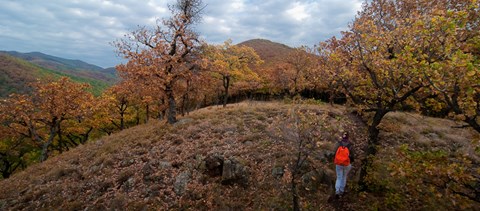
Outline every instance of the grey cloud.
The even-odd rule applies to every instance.
[[[114,49],[109,43],[140,26],[154,26],[156,18],[162,18],[170,15],[166,4],[172,4],[175,0],[148,0],[144,1],[128,0],[109,1],[105,0],[81,0],[74,1],[52,0],[48,1],[26,0],[19,1],[13,0],[3,0],[0,11],[0,50],[39,51],[61,57],[79,59],[105,67],[113,66],[123,61],[115,55]],[[293,46],[306,45],[313,45],[334,35],[339,35],[340,29],[346,30],[347,25],[354,17],[362,0],[263,0],[203,0],[207,5],[203,12],[203,22],[196,26],[196,30],[210,43],[221,43],[230,37],[236,43],[255,38],[263,38]],[[287,13],[296,5],[300,7]]]
[[[204,23],[201,27],[205,37],[213,37],[215,44],[222,41],[214,39],[221,37],[222,31],[220,28],[224,26],[228,26],[232,29],[229,34],[224,33],[223,39],[232,38],[234,41],[239,42],[249,39],[256,38],[264,38],[294,46],[305,45],[313,45],[330,37],[336,35],[340,35],[338,29],[346,30],[348,23],[352,21],[356,12],[361,4],[361,0],[330,0],[308,1],[272,0],[264,1],[240,1],[247,5],[244,9],[238,10],[232,10],[232,2],[214,1],[210,1],[208,13],[211,17],[224,20],[227,23],[216,24],[212,27],[209,23]],[[296,6],[305,11],[295,16],[289,16],[288,11]]]

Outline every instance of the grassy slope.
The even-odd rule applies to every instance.
[[[112,85],[108,83],[107,82],[95,79],[84,77],[77,76],[64,73],[40,67],[41,71],[40,72],[41,77],[47,78],[50,77],[56,78],[63,77],[68,77],[74,81],[80,83],[86,83],[91,85],[91,91],[94,95],[98,96],[106,89]]]
[[[92,85],[92,93],[99,95],[104,90],[110,86],[109,84],[103,81],[89,78],[76,76],[67,74],[49,69],[38,66],[22,59],[16,58],[12,56],[4,54],[0,54],[0,72],[2,72],[2,76],[0,78],[1,86],[0,91],[0,97],[5,97],[12,93],[29,93],[28,84],[36,81],[36,79],[44,80],[50,78],[58,78],[64,76],[71,78],[74,81],[81,83],[87,83]]]
[[[268,209],[284,210],[289,208],[291,204],[288,173],[278,180],[272,176],[272,169],[276,166],[283,166],[292,161],[294,149],[292,145],[274,138],[273,131],[282,123],[277,119],[284,117],[293,106],[291,104],[247,102],[228,106],[225,110],[219,107],[210,107],[196,111],[183,118],[173,127],[160,122],[153,122],[126,130],[87,144],[50,159],[43,163],[32,166],[6,180],[0,181],[0,209],[15,210],[21,209],[56,208],[64,210],[91,208],[102,209],[108,208],[149,209],[171,209],[188,208],[194,210],[240,208],[269,210]],[[472,132],[466,129],[449,129],[454,123],[447,121],[407,114],[395,113],[388,116],[386,122],[382,125],[384,144],[393,147],[401,143],[416,144],[435,144],[442,148],[444,142],[453,142],[467,146],[474,137]],[[342,107],[338,106],[333,108],[327,105],[302,105],[302,110],[311,112],[315,115],[328,115],[326,124],[331,128],[323,131],[317,139],[316,152],[312,157],[306,170],[321,170],[333,175],[333,166],[325,156],[333,146],[339,131],[349,129],[354,139],[354,147],[360,155],[366,139],[365,127]],[[234,158],[246,166],[249,172],[249,182],[247,187],[221,185],[219,177],[210,177],[203,173],[201,169],[203,159],[212,153]],[[314,191],[308,191],[304,187],[300,188],[302,207],[308,210],[331,210],[335,208],[327,201],[332,189],[324,184]],[[178,196],[172,191],[176,176],[184,172],[190,172],[192,177],[183,196]],[[344,209],[364,210],[372,199],[360,200],[353,197]],[[437,133],[443,139],[423,141],[430,133]],[[418,141],[413,141],[407,137],[418,137]],[[358,175],[358,171],[354,168],[353,175]],[[380,152],[379,156],[388,156]],[[360,166],[357,160],[354,166]]]

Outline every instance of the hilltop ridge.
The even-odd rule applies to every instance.
[[[200,109],[182,118],[173,126],[157,120],[95,140],[52,158],[43,163],[34,165],[0,182],[3,190],[0,194],[0,210],[60,209],[64,210],[107,209],[188,209],[199,210],[212,209],[216,210],[233,209],[269,209],[280,210],[291,209],[291,191],[292,165],[298,152],[298,143],[281,137],[296,132],[288,120],[291,115],[296,113],[314,120],[318,123],[310,126],[314,135],[311,151],[306,163],[300,169],[297,179],[301,203],[307,210],[363,210],[374,207],[385,208],[394,205],[374,202],[386,200],[390,195],[381,196],[362,193],[358,196],[353,194],[367,137],[365,125],[345,107],[322,104],[294,104],[278,102],[247,102],[229,105],[226,109],[216,106]],[[408,150],[423,151],[422,162],[431,163],[430,150],[436,155],[449,156],[456,166],[469,165],[457,159],[457,154],[472,153],[469,149],[475,148],[469,140],[475,140],[475,133],[467,129],[451,129],[456,123],[448,120],[425,117],[415,114],[392,112],[381,125],[382,148],[378,153],[379,163],[374,163],[378,170],[371,174],[386,188],[395,188],[402,174],[385,173],[387,166],[411,163]],[[343,199],[351,202],[340,205],[329,202],[335,177],[331,160],[332,150],[340,131],[350,131],[357,156],[349,183],[352,194]],[[480,155],[474,153],[468,155],[471,162],[478,163]],[[420,205],[400,202],[394,206],[405,206],[409,209]],[[421,206],[449,207],[447,199],[446,204],[425,204]],[[450,163],[429,164],[441,169]],[[474,207],[480,204],[472,201],[464,207]],[[438,178],[446,176],[442,171],[435,171]],[[420,172],[414,176],[422,178],[424,173]],[[443,153],[450,152],[454,154],[438,154],[438,149]],[[422,202],[424,196],[414,199]],[[404,169],[415,168],[404,165]],[[363,197],[360,201],[353,198]]]
[[[0,209],[35,209],[41,207],[48,209],[126,209],[264,209],[268,208],[283,209],[290,207],[288,191],[288,165],[294,158],[295,145],[275,137],[276,130],[280,127],[279,122],[283,121],[292,105],[280,103],[247,102],[228,106],[225,110],[219,107],[210,107],[198,110],[183,118],[173,126],[157,121],[125,130],[78,147],[39,164],[34,165],[0,182],[4,190],[0,195]],[[326,106],[302,105],[297,108],[316,117],[324,117],[334,125],[331,131],[325,131],[318,139],[318,148],[302,171],[318,178],[318,182],[311,180],[303,185],[316,191],[301,191],[308,202],[317,207],[329,207],[324,203],[328,197],[333,176],[333,172],[327,158],[336,136],[336,131],[348,127],[352,127],[352,133],[360,137],[364,135],[360,133],[363,129],[343,114],[342,108],[336,109]]]

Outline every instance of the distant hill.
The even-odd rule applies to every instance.
[[[173,126],[157,120],[98,139],[54,157],[43,163],[31,166],[7,179],[0,181],[0,210],[114,210],[292,210],[291,184],[292,178],[291,164],[295,162],[299,142],[289,142],[277,136],[283,129],[287,137],[295,137],[292,126],[285,123],[284,118],[291,115],[291,109],[297,106],[299,111],[312,117],[324,119],[312,128],[316,135],[313,152],[301,167],[297,182],[301,203],[306,210],[389,210],[390,200],[417,200],[417,203],[404,202],[405,210],[427,210],[428,203],[433,204],[437,210],[478,210],[480,203],[472,200],[465,204],[455,205],[456,200],[466,200],[465,196],[453,194],[437,196],[444,205],[429,201],[435,194],[413,195],[394,195],[392,199],[388,188],[416,187],[420,191],[430,193],[431,189],[423,188],[433,182],[442,184],[444,178],[454,189],[460,184],[446,174],[464,165],[471,165],[468,169],[461,167],[462,171],[471,170],[478,173],[478,164],[472,163],[471,159],[478,160],[480,155],[471,152],[476,144],[472,141],[476,135],[470,128],[454,129],[456,122],[398,112],[390,113],[382,124],[380,137],[382,144],[374,164],[378,166],[371,176],[378,178],[379,193],[357,192],[355,183],[358,179],[363,150],[367,143],[366,125],[346,107],[324,105],[296,105],[277,102],[247,102],[227,106],[227,108],[209,107],[195,111],[181,119]],[[332,160],[334,146],[341,130],[349,130],[357,157],[353,163],[347,186],[350,190],[344,198],[331,202],[329,198],[333,192],[335,176]],[[449,186],[438,186],[440,192],[448,193]],[[401,173],[393,174],[396,164]],[[408,159],[419,159],[418,164]],[[418,166],[415,172],[407,171]],[[329,126],[323,129],[319,125]]]
[[[276,63],[283,60],[292,52],[293,52],[294,48],[288,46],[280,43],[278,43],[263,39],[253,39],[237,44],[240,45],[247,46],[253,48],[264,62],[265,62],[265,65]]]
[[[111,68],[106,68],[100,71],[104,73],[106,74],[115,75],[116,75],[116,71],[117,71],[115,67],[109,67]]]
[[[55,71],[64,73],[70,75],[81,77],[96,79],[110,83],[115,82],[116,78],[115,72],[113,72],[107,69],[78,60],[66,59],[45,54],[39,52],[21,53],[14,51],[4,51],[2,52],[15,57],[20,58],[44,68],[50,69]]]
[[[41,68],[23,60],[14,57],[9,55],[0,53],[0,98],[7,97],[9,94],[14,93],[24,94],[30,91],[28,84],[36,81],[36,78],[40,77],[42,71]]]
[[[60,65],[55,69],[51,69],[26,60],[20,57],[18,53],[14,57],[10,54],[0,52],[0,98],[6,97],[12,93],[18,93],[23,94],[27,93],[32,89],[27,85],[38,80],[44,80],[50,78],[58,78],[64,76],[71,78],[74,81],[81,83],[89,83],[92,87],[92,93],[98,95],[105,89],[113,84],[116,79],[115,74],[111,69],[105,69],[101,68],[96,70],[84,70],[80,69],[70,70],[61,70],[61,68],[65,68],[69,65]],[[32,61],[47,63],[54,60],[41,59],[40,57],[32,56],[28,58]],[[88,64],[80,61],[76,61],[83,67],[87,67]],[[62,62],[61,58],[52,57],[51,59],[55,58]],[[41,54],[46,58],[51,56]],[[58,64],[62,64],[59,61]]]

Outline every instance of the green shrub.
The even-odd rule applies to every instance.
[[[371,191],[381,195],[385,198],[379,207],[386,209],[397,209],[454,210],[458,210],[471,209],[479,205],[477,201],[472,200],[475,196],[474,184],[478,184],[478,179],[473,175],[480,170],[478,166],[474,166],[468,158],[462,157],[454,157],[443,150],[433,150],[428,148],[420,149],[413,149],[406,145],[403,145],[397,148],[380,151],[374,161],[367,180]],[[388,154],[392,157],[381,157]]]

